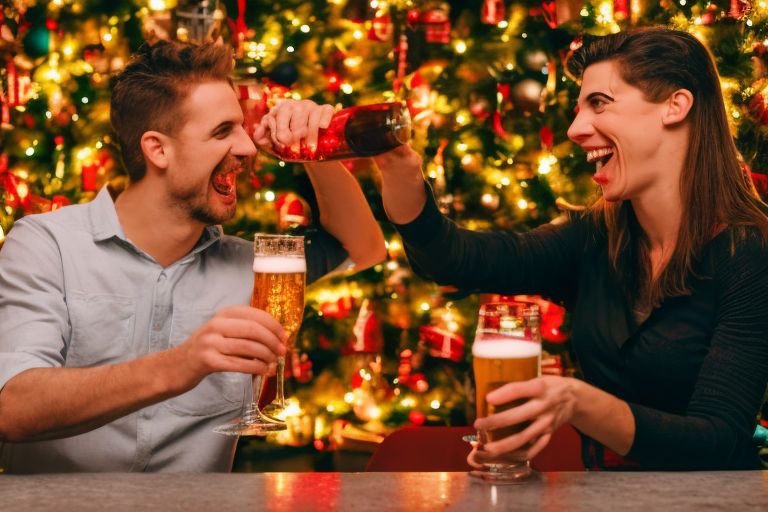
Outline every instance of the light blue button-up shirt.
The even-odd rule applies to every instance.
[[[24,217],[14,225],[0,254],[0,389],[14,376],[27,369],[45,367],[90,367],[123,362],[178,345],[223,307],[249,303],[252,291],[252,243],[239,238],[223,235],[220,227],[208,227],[194,249],[187,256],[165,268],[127,239],[120,225],[111,196],[105,186],[91,203],[66,207],[51,213]],[[0,467],[11,473],[78,471],[174,471],[183,472],[230,471],[234,454],[235,439],[211,432],[213,427],[239,416],[244,396],[249,396],[250,375],[218,372],[210,375],[191,391],[140,410],[87,433],[58,440],[15,444],[0,442]],[[337,242],[325,234],[307,243],[308,282],[339,264],[346,257]]]

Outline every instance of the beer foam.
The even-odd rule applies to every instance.
[[[498,337],[485,337],[474,342],[472,349],[473,356],[491,359],[512,359],[533,357],[541,355],[541,344],[535,342],[522,340],[500,336]]]
[[[295,257],[273,256],[259,256],[254,259],[253,268],[253,272],[264,273],[284,274],[287,273],[302,273],[306,272],[306,262],[304,258]]]

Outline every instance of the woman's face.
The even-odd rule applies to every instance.
[[[609,60],[590,65],[584,72],[575,118],[568,131],[569,138],[586,150],[588,162],[595,163],[596,169],[593,179],[602,188],[603,196],[607,201],[631,200],[651,190],[663,182],[665,167],[665,153],[669,149],[664,144],[664,125],[662,121],[666,107],[665,102],[655,103],[646,100],[641,90],[628,84],[621,78],[617,61]]]

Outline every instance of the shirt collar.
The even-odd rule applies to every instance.
[[[93,238],[95,242],[100,242],[115,237],[128,242],[118,218],[115,207],[113,198],[107,185],[105,185],[89,205],[89,212]],[[222,239],[223,233],[221,226],[215,225],[206,227],[200,239],[193,249],[190,254],[192,255],[202,251]]]
[[[115,237],[125,240],[126,238],[117,216],[115,206],[107,185],[105,185],[99,192],[94,200],[89,203],[89,212],[93,238],[95,242],[100,242]]]

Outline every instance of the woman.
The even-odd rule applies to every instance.
[[[377,158],[383,177],[384,203],[391,220],[397,224],[414,271],[439,282],[482,291],[504,293],[538,293],[566,304],[573,312],[572,341],[586,380],[549,376],[503,386],[486,396],[494,405],[525,397],[526,404],[476,421],[479,430],[531,421],[522,432],[482,446],[469,457],[472,461],[522,449],[530,459],[543,449],[556,429],[569,422],[586,436],[590,467],[632,464],[644,469],[753,469],[761,467],[752,436],[768,376],[768,219],[749,179],[742,171],[729,130],[716,70],[707,49],[690,34],[664,29],[649,29],[605,36],[580,49],[569,62],[573,74],[583,77],[576,115],[567,134],[597,166],[593,180],[602,188],[602,198],[587,211],[558,226],[546,225],[524,235],[464,231],[439,214],[431,194],[425,193],[418,155],[406,147]]]

